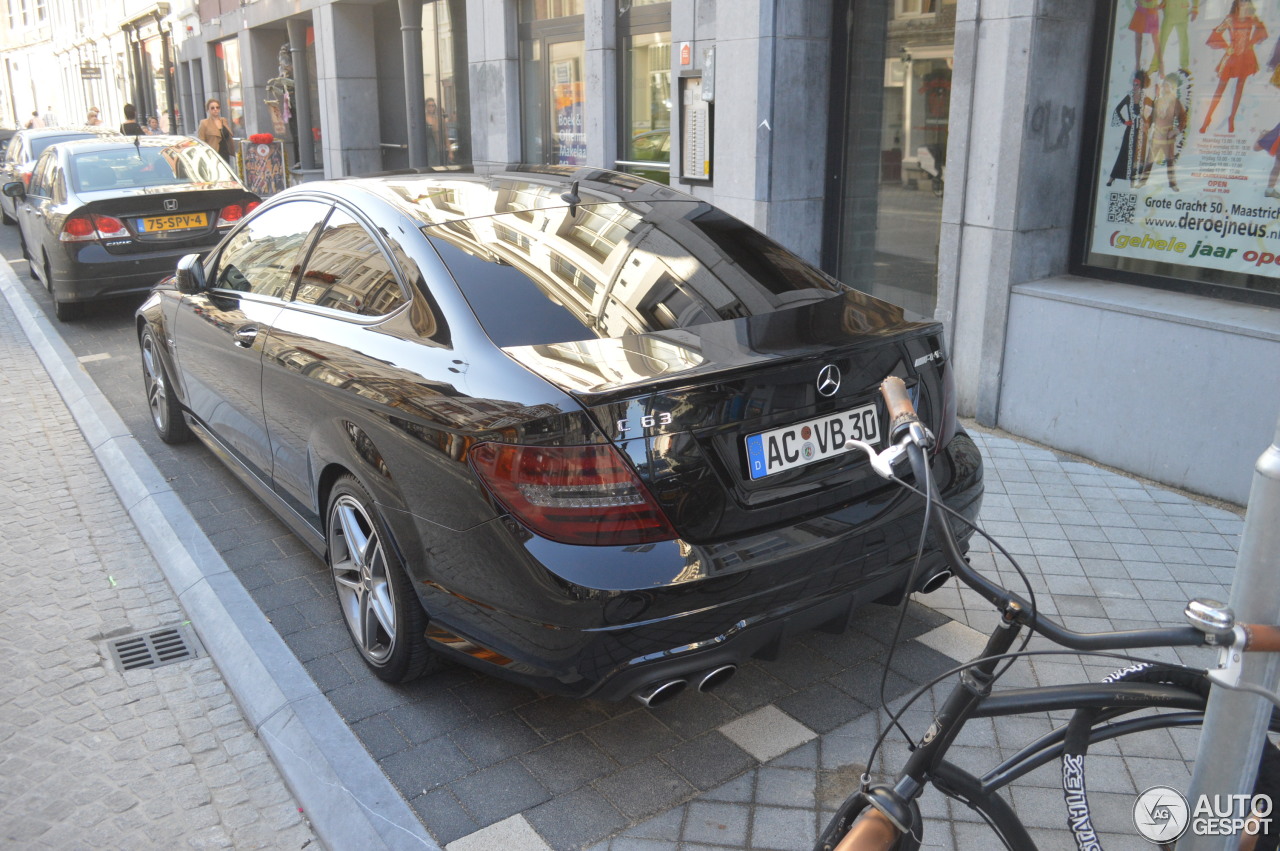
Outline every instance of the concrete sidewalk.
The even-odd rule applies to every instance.
[[[506,757],[493,767],[455,760],[457,776],[416,786],[436,743],[463,742],[459,729],[373,758],[367,732],[388,728],[370,708],[335,710],[195,522],[5,263],[0,265],[0,421],[11,461],[0,497],[0,567],[13,590],[0,605],[0,636],[6,676],[0,684],[0,838],[22,846],[168,847],[188,842],[239,847],[300,847],[317,836],[330,848],[569,849],[632,851],[755,848],[806,851],[833,808],[855,786],[883,718],[874,711],[894,613],[872,606],[846,636],[805,635],[785,659],[741,674],[714,698],[705,694],[650,714],[630,707],[555,734],[545,722],[528,733],[518,719],[476,720],[474,730]],[[1178,624],[1187,598],[1227,595],[1242,521],[1238,513],[999,435],[974,431],[986,462],[985,526],[1021,561],[1041,607],[1081,631]],[[1147,847],[1133,833],[1131,811],[1136,791],[1188,776],[1196,736],[1179,732],[1146,735],[1095,750],[1090,773],[1099,823],[1112,849]],[[973,654],[995,615],[976,595],[950,587],[914,602],[888,678],[892,697]],[[118,673],[105,651],[112,638],[184,623],[189,617],[209,654],[160,668]],[[1058,771],[1052,764],[1018,782],[1009,798],[1046,848],[1067,847]],[[967,767],[991,766],[1061,720],[1046,716],[972,725],[953,754]],[[966,849],[994,839],[969,810],[930,793],[925,799],[924,847]],[[1096,680],[1123,664],[1118,660],[1044,657],[1016,667],[1002,685]],[[987,544],[976,541],[973,563],[1017,591],[1023,582]],[[527,722],[544,702],[493,683],[491,688]],[[927,697],[908,715],[907,730],[918,737],[928,725],[933,697]],[[895,735],[875,769],[893,771],[907,752]],[[516,726],[533,750],[507,749],[502,737]],[[796,687],[752,694],[772,672]],[[419,731],[432,711],[426,703],[407,716]],[[650,756],[634,765],[621,757],[624,743]],[[529,794],[529,806],[506,807],[517,792]],[[583,752],[597,757],[589,766],[573,762]],[[523,779],[518,788],[489,780]]]
[[[209,656],[191,644],[197,656],[162,666],[119,670],[107,649],[112,640],[187,623],[187,617],[7,303],[0,299],[0,434],[4,435],[5,478],[0,490],[0,567],[5,587],[0,613],[0,846],[30,848],[131,848],[216,847],[294,849],[317,846],[314,834]]]

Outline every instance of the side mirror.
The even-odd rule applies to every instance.
[[[26,191],[25,183],[19,181],[5,183],[0,189],[6,197],[19,198],[25,197]]]
[[[183,256],[178,262],[175,274],[175,285],[179,292],[186,294],[192,294],[200,292],[207,288],[200,254],[193,253]]]

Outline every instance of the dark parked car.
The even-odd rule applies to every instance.
[[[24,256],[30,261],[32,273],[44,283],[52,295],[58,320],[74,318],[86,302],[149,291],[159,279],[171,273],[178,257],[212,247],[262,199],[248,192],[214,149],[196,139],[174,136],[112,137],[66,142],[50,146],[39,158],[29,185],[15,181],[4,184],[2,193],[16,201]]]
[[[658,702],[688,684],[713,687],[749,657],[771,653],[797,629],[844,627],[863,604],[903,594],[923,521],[920,507],[872,473],[862,452],[844,452],[845,436],[883,445],[888,424],[876,387],[887,374],[904,378],[937,441],[932,466],[951,506],[975,516],[982,494],[981,457],[958,423],[942,328],[838,283],[758,232],[692,196],[618,172],[538,166],[483,174],[407,175],[304,184],[272,198],[204,258],[186,257],[136,314],[147,398],[159,436],[172,443],[196,434],[328,562],[353,641],[380,678],[402,682],[433,666],[438,653],[550,692]],[[927,551],[916,587],[940,582],[941,559]]]
[[[0,184],[16,181],[28,183],[36,161],[46,148],[59,142],[81,139],[116,136],[116,131],[106,128],[83,126],[79,127],[49,127],[2,131],[8,135],[4,137],[4,156],[0,160]],[[8,196],[0,196],[0,218],[7,226],[16,223],[16,200]]]

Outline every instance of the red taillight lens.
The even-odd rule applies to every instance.
[[[237,204],[225,206],[220,212],[216,226],[221,227],[229,226],[237,222],[243,218],[245,214],[245,209],[241,206]]]
[[[29,187],[30,182],[32,174],[29,170],[21,172],[21,177],[24,184]]]
[[[66,219],[59,237],[63,241],[80,241],[97,239],[97,231],[91,216],[74,216]]]
[[[127,231],[123,222],[117,218],[111,216],[99,215],[94,215],[93,220],[99,234],[104,237],[123,236],[127,235]]]
[[[256,209],[262,204],[258,201],[253,201],[248,204],[245,209],[246,214],[250,213]]]
[[[559,447],[517,446],[511,444],[481,443],[472,448],[468,457],[475,471],[512,515],[539,535],[562,543],[604,546],[632,545],[673,539],[677,536],[666,516],[623,456],[610,445]]]

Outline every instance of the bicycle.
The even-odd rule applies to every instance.
[[[925,528],[936,537],[955,576],[996,607],[1001,616],[978,658],[949,670],[918,689],[893,716],[874,746],[858,790],[844,800],[819,836],[814,851],[915,851],[923,841],[919,799],[928,786],[976,811],[1008,849],[1036,849],[1027,827],[1000,793],[1015,781],[1055,760],[1061,760],[1066,821],[1079,850],[1102,851],[1089,804],[1084,759],[1092,745],[1147,731],[1200,726],[1211,686],[1241,688],[1262,694],[1280,707],[1280,698],[1239,682],[1242,652],[1280,652],[1280,627],[1236,623],[1230,609],[1215,601],[1193,600],[1185,608],[1189,626],[1100,633],[1078,633],[1035,611],[1034,592],[1028,582],[1028,600],[992,582],[971,567],[960,549],[925,458],[933,438],[916,417],[903,380],[892,376],[880,385],[890,418],[888,447],[882,451],[854,439],[846,445],[864,451],[878,475],[926,498]],[[1055,685],[994,691],[993,686],[1019,658],[1050,653],[1074,653],[1130,659],[1114,651],[1197,646],[1218,648],[1219,666],[1212,670],[1142,659],[1101,682]],[[967,722],[977,719],[1070,711],[1070,721],[1043,735],[979,777],[946,759]],[[959,679],[892,783],[871,784],[870,772],[878,750],[913,702],[943,680],[957,674]],[[1280,781],[1280,749],[1266,743],[1256,789],[1274,790]],[[1035,633],[1067,650],[1026,651],[1026,644]],[[905,457],[915,484],[899,477],[895,469]],[[973,527],[996,546],[1021,574],[1015,559],[981,530]],[[1272,712],[1270,731],[1280,733],[1280,712]],[[1269,844],[1279,828],[1267,830]],[[1021,633],[1024,642],[1012,650]]]

